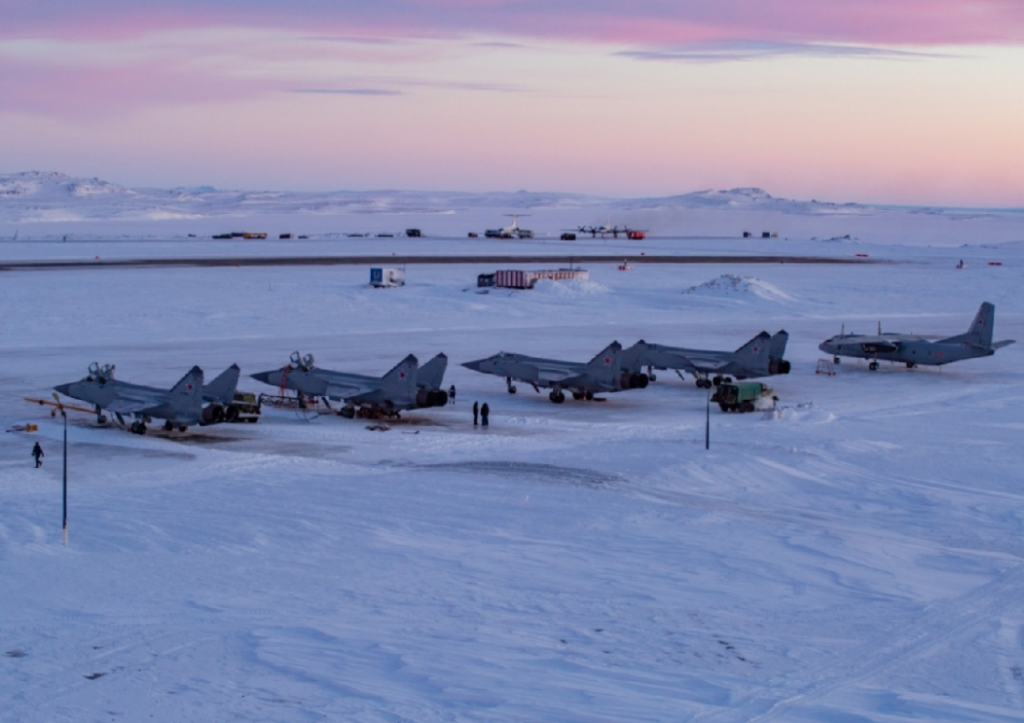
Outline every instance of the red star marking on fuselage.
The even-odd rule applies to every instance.
[[[606,365],[610,365],[611,363],[611,358],[607,357],[603,360]]]

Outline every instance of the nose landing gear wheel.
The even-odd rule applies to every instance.
[[[872,361],[869,365],[869,370],[872,371],[876,371],[878,370],[879,366],[878,362]]]
[[[563,403],[565,401],[565,397],[562,392],[558,392],[552,391],[549,395],[549,399],[554,403],[559,404]]]

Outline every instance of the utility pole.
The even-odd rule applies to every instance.
[[[59,410],[63,418],[64,429],[63,432],[63,517],[62,521],[63,541],[63,545],[67,546],[68,542],[67,485],[67,414],[58,394],[54,391],[53,396],[57,402]]]

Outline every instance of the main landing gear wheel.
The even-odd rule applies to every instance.
[[[834,356],[833,361],[834,364],[840,364],[841,360],[839,356]]]
[[[559,404],[563,403],[565,401],[565,397],[564,393],[560,392],[552,391],[549,395],[549,399],[554,403]]]
[[[133,421],[130,427],[130,431],[135,434],[141,435],[145,435],[147,430],[146,426],[143,422],[137,421]]]
[[[581,393],[577,391],[573,391],[572,396],[574,400],[579,400],[583,399],[584,395]]]
[[[354,419],[356,415],[356,411],[354,407],[345,406],[337,413],[344,418],[349,419]]]
[[[870,363],[868,367],[870,371],[877,371],[879,367],[878,361],[874,361]]]
[[[166,421],[163,427],[165,431],[169,432],[173,431],[174,427],[174,426],[170,421]]]
[[[594,395],[593,392],[588,390],[589,391],[584,392],[584,399],[588,401],[592,401],[594,399]]]
[[[510,385],[508,388],[508,393],[511,394],[515,394],[517,393],[517,389],[515,385]]]

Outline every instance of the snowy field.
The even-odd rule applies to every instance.
[[[591,282],[477,294],[475,276],[493,266],[414,266],[402,289],[370,290],[362,267],[160,268],[4,272],[0,277],[0,419],[5,427],[38,422],[39,433],[5,433],[0,452],[0,721],[722,721],[1024,721],[1024,270],[1024,226],[1009,234],[947,236],[931,247],[926,226],[917,226],[909,245],[816,242],[810,220],[797,230],[803,241],[746,241],[772,254],[829,247],[844,258],[870,245],[871,265],[639,265],[631,272],[590,264]],[[116,363],[119,379],[168,387],[195,363],[211,376],[236,361],[246,374],[282,366],[296,348],[329,368],[381,375],[410,351],[423,361],[444,350],[458,403],[408,414],[384,433],[361,422],[268,410],[257,425],[228,425],[138,437],[75,414],[69,428],[70,546],[60,545],[61,425],[22,396],[48,397],[54,385],[79,379],[90,362]],[[789,331],[792,375],[767,379],[781,399],[777,414],[727,415],[711,408],[711,451],[704,451],[705,392],[665,371],[646,389],[556,406],[524,385],[511,397],[500,380],[458,366],[502,350],[586,361],[612,340],[735,349],[759,331]],[[819,343],[840,330],[960,334],[986,299],[996,305],[995,338],[1022,340],[991,357],[912,371],[845,359],[834,377],[815,374]],[[0,242],[0,262],[117,254],[130,259],[190,254],[169,242],[119,240],[103,246],[51,240]],[[643,246],[651,252],[699,252],[717,242],[661,238]],[[491,405],[491,428],[473,429],[468,408],[474,399]],[[435,253],[464,253],[469,240],[423,241]],[[500,250],[556,248],[558,241],[500,242]],[[43,469],[33,470],[29,450],[37,438],[47,451]],[[274,391],[243,377],[243,390]]]

